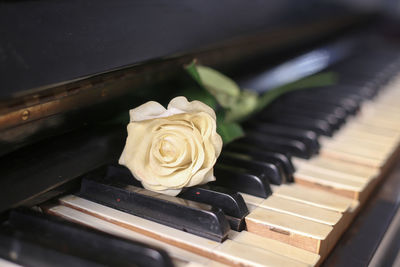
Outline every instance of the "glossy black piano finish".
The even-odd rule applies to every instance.
[[[177,89],[186,86],[188,81],[182,67],[196,58],[204,65],[212,66],[230,75],[239,74],[243,76],[261,63],[269,68],[282,61],[314,46],[324,43],[334,35],[343,35],[356,28],[374,21],[372,14],[346,8],[331,2],[289,0],[245,3],[241,1],[203,2],[160,1],[156,0],[144,3],[118,1],[114,2],[85,0],[78,5],[72,2],[60,0],[56,3],[20,1],[0,1],[0,31],[3,37],[0,41],[0,113],[2,117],[0,125],[0,156],[25,145],[87,125],[118,117],[127,110],[151,99],[167,103],[171,96],[178,94]],[[338,45],[340,51],[352,46]],[[338,59],[338,53],[335,49],[333,58]],[[246,69],[240,68],[244,64]]]
[[[0,41],[1,53],[0,62],[1,89],[0,99],[8,98],[17,92],[88,76],[155,59],[169,57],[174,54],[204,49],[226,41],[256,34],[272,32],[326,20],[337,16],[344,17],[360,13],[340,5],[328,2],[312,1],[275,0],[266,2],[247,2],[226,0],[215,2],[211,0],[198,2],[173,0],[169,1],[152,0],[145,3],[138,1],[101,1],[86,0],[78,2],[59,1],[55,3],[22,1],[15,2],[5,1],[0,2],[0,30],[2,37]]]
[[[117,161],[124,144],[128,109],[149,100],[165,101],[180,93],[175,89],[191,84],[185,77],[181,67],[196,57],[201,63],[221,69],[240,83],[251,80],[253,74],[276,70],[275,66],[314,50],[315,47],[332,48],[331,40],[336,39],[334,48],[344,48],[345,53],[322,68],[343,74],[341,82],[332,86],[291,93],[276,102],[291,107],[283,110],[277,107],[253,121],[264,121],[277,128],[264,130],[249,123],[247,129],[254,138],[232,144],[225,148],[227,158],[218,163],[215,174],[220,177],[215,183],[183,192],[182,198],[205,203],[205,199],[196,198],[197,193],[208,192],[219,201],[222,194],[234,201],[238,208],[230,210],[224,203],[219,206],[228,220],[240,221],[247,213],[247,209],[240,200],[239,191],[265,198],[271,194],[270,184],[292,183],[294,168],[290,161],[293,154],[308,159],[319,152],[318,135],[333,135],[347,120],[357,112],[362,101],[373,98],[381,85],[385,83],[392,73],[380,75],[365,83],[361,78],[374,74],[379,67],[384,65],[396,44],[383,39],[376,43],[368,37],[373,30],[359,35],[355,30],[363,29],[372,21],[372,17],[312,1],[272,1],[273,8],[261,7],[261,3],[223,2],[211,12],[206,12],[214,3],[186,3],[178,9],[172,9],[173,2],[157,6],[156,13],[160,20],[147,22],[146,15],[158,1],[145,4],[129,3],[122,9],[121,5],[99,2],[93,7],[91,1],[84,1],[82,9],[70,2],[61,1],[51,4],[20,1],[13,3],[8,1],[0,3],[0,32],[7,36],[0,41],[0,67],[0,74],[6,78],[1,81],[0,108],[0,212],[2,220],[7,220],[10,209],[22,206],[32,207],[67,193],[79,192],[82,176],[97,168]],[[398,205],[393,190],[380,200],[384,193],[379,193],[369,203],[369,208],[362,213],[327,260],[324,265],[362,266],[370,261]],[[362,72],[363,61],[355,66],[347,67],[349,53],[363,52],[359,47],[387,50],[378,64]],[[243,156],[254,160],[252,164],[237,166],[243,172],[228,170],[239,161],[227,160],[229,153]],[[395,182],[384,186],[382,190],[398,188]],[[135,13],[144,26],[132,23]],[[265,136],[270,137],[264,146],[258,144]],[[268,9],[268,17],[262,12]],[[378,220],[380,228],[374,228]]]
[[[147,266],[172,267],[173,265],[171,260],[165,251],[138,242],[130,241],[75,224],[55,217],[43,214],[39,212],[26,209],[19,209],[11,212],[7,221],[4,225],[0,226],[0,257],[14,261],[25,266]]]
[[[229,225],[222,211],[218,208],[213,207],[209,205],[179,198],[152,192],[132,185],[121,183],[116,179],[111,180],[106,177],[97,177],[94,179],[83,178],[80,191],[79,196],[92,201],[150,220],[213,240],[220,242],[226,239],[229,229]]]

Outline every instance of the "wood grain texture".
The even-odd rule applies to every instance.
[[[328,225],[312,221],[296,216],[259,207],[249,214],[246,218],[246,222],[250,221],[258,224],[263,225],[267,228],[273,228],[278,229],[283,231],[281,232],[288,232],[304,236],[310,237],[314,239],[320,240],[324,240],[332,230],[332,227]]]
[[[295,216],[261,208],[257,208],[246,217],[247,231],[264,237],[273,239],[314,253],[319,254],[323,252],[321,249],[326,249],[322,245],[325,241],[330,233],[334,229],[326,224],[322,224]]]
[[[314,266],[318,261],[320,257],[318,254],[312,253],[306,250],[301,249],[291,245],[268,238],[262,237],[262,236],[245,231],[240,232],[231,231],[229,238],[237,242],[249,245],[250,246],[254,246],[269,250],[273,252],[296,260]]]
[[[309,266],[309,264],[293,260],[288,258],[271,252],[262,248],[249,246],[245,244],[232,241],[233,240],[227,240],[222,244],[216,248],[215,253],[218,257],[222,257],[229,258],[230,262],[242,266],[269,266],[273,267],[280,266]]]
[[[77,223],[88,226],[107,233],[129,239],[142,242],[162,249],[166,250],[171,257],[182,261],[187,262],[197,263],[201,265],[207,265],[213,262],[209,259],[176,247],[168,244],[139,233],[131,231],[119,226],[98,218],[74,209],[64,206],[56,206],[49,209],[48,212],[52,214]]]
[[[67,196],[59,200],[64,205],[69,207],[127,229],[166,243],[210,259],[216,261],[226,264],[238,266],[307,266],[307,264],[288,258],[257,247],[250,247],[244,244],[235,242],[231,240],[227,240],[222,243],[220,243],[203,238],[172,228],[131,215],[81,198],[74,196]]]

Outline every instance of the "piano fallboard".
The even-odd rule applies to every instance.
[[[32,216],[33,220],[51,215],[60,228],[67,221],[85,225],[113,235],[94,234],[99,240],[112,239],[115,234],[122,243],[129,239],[145,243],[153,249],[165,266],[195,263],[202,265],[281,265],[364,266],[371,263],[388,265],[396,263],[399,243],[389,236],[399,232],[396,223],[399,204],[400,182],[399,148],[400,124],[397,105],[400,65],[398,45],[373,31],[356,35],[346,35],[366,17],[357,15],[348,20],[329,20],[314,32],[307,26],[285,35],[278,43],[286,50],[275,54],[275,45],[269,46],[272,39],[265,32],[193,52],[163,57],[116,69],[96,70],[95,74],[57,84],[19,92],[9,99],[0,102],[0,168],[2,172],[0,183],[0,231],[11,244],[14,237],[25,247],[35,247],[32,237],[34,230],[13,221],[13,216]],[[346,51],[320,69],[340,74],[337,84],[283,95],[263,111],[243,123],[247,136],[225,147],[215,168],[218,181],[200,189],[212,191],[212,197],[234,197],[237,210],[204,198],[196,198],[196,188],[171,199],[146,191],[137,183],[126,182],[134,178],[123,170],[114,177],[91,177],[99,174],[98,170],[111,165],[115,167],[126,137],[126,117],[120,116],[130,107],[155,98],[162,102],[179,93],[176,89],[191,83],[182,74],[181,66],[195,56],[205,64],[220,67],[241,84],[254,85],[265,72],[270,73],[282,67],[288,58],[295,59],[311,51],[324,51],[330,56],[338,54],[329,53],[334,46],[334,51]],[[135,201],[147,201],[156,207],[164,203],[166,209],[180,208],[189,214],[202,214],[192,219],[173,220],[180,212],[167,212],[168,218],[160,218],[161,212],[143,211],[144,207],[131,204]],[[71,242],[71,251],[63,252],[57,244],[52,247],[45,234],[40,240],[48,253],[53,250],[68,254],[64,259],[95,260],[92,256],[79,255]],[[108,195],[96,196],[96,192],[83,192],[81,184],[103,190]],[[23,264],[12,249],[1,258]],[[331,42],[330,34],[345,29],[347,34],[340,33],[339,41]],[[211,216],[218,227],[210,227],[204,222]],[[85,231],[74,224],[65,224],[75,231]],[[281,63],[275,68],[271,62],[264,63],[265,58]],[[25,85],[21,83],[15,86],[20,89]],[[249,66],[242,73],[241,66]],[[57,82],[43,79],[43,83]],[[199,229],[196,220],[203,223]],[[162,87],[166,90],[149,90]],[[210,232],[198,234],[205,229]],[[107,112],[117,106],[113,112]]]

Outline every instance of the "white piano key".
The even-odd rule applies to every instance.
[[[254,266],[279,266],[283,265],[300,266],[306,266],[308,265],[256,247],[251,247],[229,240],[220,243],[200,237],[166,226],[140,218],[136,216],[113,209],[75,196],[67,196],[59,200],[65,205],[79,210],[125,228],[148,236],[181,248],[195,252],[212,259],[220,261],[224,263],[249,265]],[[54,208],[49,212],[54,213]]]

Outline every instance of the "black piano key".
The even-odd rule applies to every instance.
[[[278,104],[282,105],[289,105],[289,107],[293,107],[299,109],[303,109],[322,112],[331,113],[339,118],[345,117],[347,113],[346,110],[341,107],[339,103],[327,103],[323,101],[319,98],[300,98],[295,94],[289,94],[284,96],[277,101]]]
[[[333,86],[328,86],[310,89],[306,90],[312,94],[317,96],[315,97],[321,96],[329,98],[333,98],[337,97],[341,98],[348,99],[355,102],[359,107],[363,101],[367,99],[367,98],[357,92],[358,88],[354,86],[348,85],[335,85]]]
[[[309,130],[304,130],[295,128],[271,123],[267,123],[257,120],[251,120],[245,124],[245,129],[247,129],[258,132],[279,136],[291,138],[298,140],[304,143],[308,149],[309,153],[317,153],[320,147],[318,139],[318,135],[314,132]]]
[[[234,166],[241,168],[245,168],[251,171],[251,173],[263,178],[267,178],[270,184],[274,184],[278,185],[283,184],[284,180],[283,176],[278,167],[274,164],[267,162],[259,161],[252,159],[246,158],[246,156],[235,153],[223,152],[218,159],[217,163],[220,163],[225,165]]]
[[[222,187],[209,185],[195,186],[197,187],[184,188],[180,194],[176,197],[210,205],[216,208],[220,208],[225,214],[232,229],[239,231],[243,230],[245,225],[244,218],[248,212],[247,207],[241,195],[234,191]],[[119,165],[108,165],[102,168],[102,175],[105,175],[106,179],[121,183],[121,184],[130,185],[143,188],[140,182],[134,178],[130,171],[126,167]]]
[[[348,92],[354,93],[360,95],[362,98],[367,99],[372,99],[377,94],[377,90],[378,86],[371,82],[350,82],[345,80],[341,80],[338,85],[334,86],[340,88],[337,90],[345,90]]]
[[[261,178],[253,174],[248,170],[246,169],[228,166],[220,164],[216,164],[214,168],[214,173],[216,177],[216,181],[215,181],[210,184],[218,185],[224,187],[229,188],[236,191],[245,193],[259,197],[266,198],[272,194],[272,191],[270,187],[269,182],[266,178]]]
[[[295,170],[293,165],[291,161],[290,155],[276,152],[266,151],[258,147],[253,145],[241,144],[234,141],[225,147],[224,146],[224,151],[228,151],[233,152],[240,153],[244,155],[249,156],[259,161],[263,161],[273,163],[284,171],[287,182],[293,182],[293,174]]]
[[[346,73],[340,74],[339,72],[338,82],[333,85],[323,87],[323,90],[331,91],[335,92],[339,92],[355,94],[364,99],[369,99],[373,97],[377,92],[377,90],[382,87],[375,84],[375,83],[371,82],[371,78],[361,80]]]
[[[280,117],[283,115],[291,115],[302,116],[306,118],[322,120],[328,123],[331,129],[335,131],[339,129],[343,124],[345,122],[346,116],[341,116],[339,117],[328,111],[325,112],[323,111],[314,110],[310,109],[291,107],[287,107],[283,109],[285,110],[279,111],[274,111],[271,113],[273,117],[274,116]]]
[[[349,97],[347,98],[342,95],[338,95],[337,92],[322,91],[322,90],[317,91],[315,90],[310,92],[310,90],[306,90],[302,91],[297,91],[293,93],[288,94],[288,97],[293,98],[300,102],[305,103],[313,103],[313,104],[317,103],[320,105],[333,105],[341,107],[348,115],[352,115],[356,114],[360,107],[359,102],[356,102],[353,98]]]
[[[345,122],[348,115],[344,109],[338,106],[334,105],[322,105],[318,103],[314,104],[310,103],[300,103],[296,101],[298,100],[293,101],[289,100],[285,101],[281,100],[283,101],[278,101],[260,113],[261,116],[267,117],[271,117],[271,116],[280,118],[285,115],[291,115],[302,116],[306,118],[318,119],[325,121],[329,124],[331,128],[337,130]]]
[[[270,151],[285,153],[302,158],[309,159],[312,155],[312,153],[309,153],[304,143],[298,140],[281,137],[250,131],[248,131],[245,136],[237,140],[238,143],[251,144]]]
[[[92,178],[96,179],[100,174],[100,177],[104,177],[104,179],[109,181],[118,182],[119,184],[130,185],[143,188],[141,182],[135,178],[132,174],[129,169],[124,166],[116,164],[110,164],[102,167],[86,175],[87,178]]]
[[[220,242],[226,239],[229,229],[229,225],[221,209],[217,209],[206,204],[199,203],[153,192],[130,185],[126,185],[104,179],[104,177],[99,177],[96,179],[91,180],[83,178],[81,186],[80,196],[107,206],[130,213],[137,216],[163,224],[177,229]]]
[[[364,54],[364,58],[359,56],[355,57],[348,61],[344,61],[335,65],[331,67],[340,75],[348,75],[358,79],[370,79],[374,77],[388,66],[391,62],[387,60],[383,61],[373,55],[372,54],[370,58],[366,59]]]
[[[345,121],[347,117],[350,113],[338,103],[328,103],[315,98],[310,100],[306,99],[303,99],[291,96],[284,98],[282,102],[286,105],[297,110],[305,110],[310,111],[319,112],[323,114],[330,114],[342,121]]]
[[[11,212],[7,224],[21,239],[15,241],[29,246],[26,242],[32,241],[35,245],[48,248],[71,256],[73,260],[81,259],[87,261],[83,266],[89,266],[93,263],[102,266],[173,266],[170,258],[164,251],[139,242],[128,240],[101,232],[76,224],[60,220],[59,218],[53,217],[29,210],[17,210]],[[24,257],[30,258],[35,256],[30,249]],[[56,265],[63,263],[62,258],[58,258]],[[80,266],[72,263],[70,266]],[[27,262],[28,266],[34,262]],[[40,254],[36,256],[45,256]]]
[[[375,62],[368,66],[359,64],[366,64],[363,62],[353,62],[357,64],[347,64],[340,66],[338,70],[339,74],[339,83],[360,84],[371,83],[375,84],[376,88],[378,89],[387,83],[390,79],[394,73],[390,69],[390,64],[386,63],[380,66]]]
[[[241,195],[235,191],[219,186],[214,185],[210,184],[206,184],[193,187],[189,187],[182,190],[182,191],[177,197],[201,203],[209,204],[209,205],[220,208],[226,215],[232,229],[236,231],[240,231],[244,230],[245,226],[245,216],[247,216],[249,212],[245,203]]]
[[[27,266],[63,266],[67,267],[72,266],[84,266],[93,267],[106,266],[86,259],[60,252],[51,248],[40,246],[34,241],[29,241],[22,239],[20,233],[9,233],[2,230],[0,233],[0,258],[2,258],[20,265]]]
[[[334,66],[335,69],[340,72],[354,74],[362,75],[367,78],[377,74],[389,67],[394,63],[396,63],[398,57],[397,52],[393,51],[384,51],[380,49],[376,49],[373,51],[368,51],[368,57],[365,56],[365,54],[360,54],[353,56],[350,60],[339,63]]]
[[[263,114],[258,114],[256,118],[266,122],[272,122],[277,124],[289,126],[301,129],[314,131],[320,135],[331,136],[333,135],[334,129],[330,126],[328,122],[320,119],[308,118],[303,116],[282,114],[278,116],[274,116]]]
[[[263,165],[264,163],[271,164],[277,169],[278,174],[275,179],[269,179],[270,183],[275,184],[289,183],[291,180],[292,173],[287,171],[282,160],[280,156],[284,156],[285,159],[289,159],[287,157],[281,154],[272,152],[267,152],[257,151],[257,149],[253,150],[256,153],[246,153],[233,150],[229,148],[224,150],[223,155],[228,155],[237,158],[252,162],[256,162],[258,164]],[[278,154],[277,157],[269,157],[265,156],[265,153]]]

